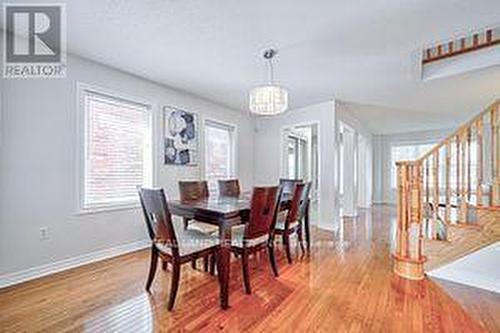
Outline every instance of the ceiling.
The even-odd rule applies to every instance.
[[[278,82],[289,89],[291,108],[300,107],[334,98],[361,103],[388,107],[391,115],[405,117],[416,112],[423,115],[440,114],[436,119],[454,121],[467,118],[500,96],[500,67],[494,67],[473,73],[426,82],[420,81],[418,68],[421,46],[450,38],[500,22],[500,0],[457,0],[453,1],[417,0],[340,1],[240,0],[144,0],[138,1],[100,0],[66,1],[69,52],[79,55],[240,110],[247,110],[247,94],[250,88],[265,81],[266,73],[264,64],[260,57],[261,50],[269,46],[276,46],[279,50],[275,72]],[[373,120],[373,114],[365,115],[359,111],[361,120]]]

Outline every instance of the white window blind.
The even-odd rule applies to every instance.
[[[152,185],[151,118],[149,106],[120,98],[85,90],[83,94],[83,104],[85,113],[84,164],[83,187],[81,205],[83,209],[103,208],[117,206],[125,206],[137,203],[138,199],[136,186],[141,185]]]
[[[215,192],[217,188],[217,181],[220,179],[228,179],[234,177],[234,148],[235,144],[234,142],[235,130],[233,126],[211,121],[205,121],[205,176],[211,192]]]

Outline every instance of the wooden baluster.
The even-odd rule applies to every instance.
[[[417,240],[415,243],[416,248],[415,251],[416,255],[415,260],[422,260],[423,256],[423,241],[422,214],[422,195],[421,197],[423,179],[422,181],[422,163],[416,163],[411,166],[412,168],[412,223],[418,225],[418,229]]]
[[[471,202],[472,194],[472,188],[471,183],[472,185],[471,170],[471,150],[472,142],[471,144],[472,132],[472,128],[468,128],[466,131],[467,149],[466,155],[467,157],[467,182],[466,193],[468,202]]]
[[[424,212],[425,214],[425,228],[426,228],[425,232],[426,236],[428,236],[430,231],[431,216],[430,215],[431,213],[429,208],[430,208],[430,177],[430,163],[429,158],[426,158],[425,163],[425,203],[424,201],[425,208]]]
[[[456,191],[456,206],[455,210],[456,212],[455,217],[456,215],[456,221],[454,222],[458,223],[460,219],[460,213],[461,191],[461,187],[460,176],[461,172],[460,161],[460,135],[457,135],[456,138]]]
[[[406,193],[407,175],[407,168],[406,164],[402,163],[396,163],[397,167],[397,216],[396,253],[398,256],[405,257],[407,256],[407,235],[406,231],[407,215],[407,202],[406,198],[407,192]]]
[[[441,44],[437,46],[437,55],[438,57],[442,55],[442,51],[443,47]]]
[[[433,205],[434,209],[433,214],[433,231],[432,238],[435,239],[437,238],[437,226],[439,222],[438,220],[439,214],[439,205],[440,201],[439,198],[440,194],[439,185],[439,150],[435,150],[433,154]]]
[[[483,120],[481,116],[476,123],[477,135],[476,137],[477,143],[476,147],[477,151],[477,155],[476,160],[477,158],[476,177],[476,203],[478,206],[482,206],[483,194],[482,190],[483,180]]]
[[[397,162],[398,174],[398,197],[396,241],[396,247],[394,255],[394,272],[402,277],[415,280],[419,280],[424,278],[423,266],[425,259],[422,255],[422,245],[423,240],[421,218],[422,199],[421,195],[422,177],[422,165],[418,162]]]
[[[493,182],[492,187],[491,204],[494,206],[500,206],[500,145],[500,136],[499,129],[500,127],[498,113],[499,103],[493,106],[490,112],[491,126],[491,150],[492,172],[492,176]]]
[[[451,176],[450,172],[451,152],[451,143],[448,139],[445,145],[445,219],[446,223],[450,223],[451,221],[451,194],[452,196],[450,182]]]
[[[490,29],[489,28],[486,32],[486,41],[487,43],[491,43],[492,41],[492,30]]]
[[[467,168],[466,153],[467,144],[466,146],[467,135],[467,131],[466,129],[461,133],[460,137],[461,145],[460,143],[461,149],[460,155],[461,169],[461,193],[460,198],[461,196],[460,209],[460,214],[459,223],[467,223],[467,183],[466,185],[467,177],[467,173],[466,166]]]

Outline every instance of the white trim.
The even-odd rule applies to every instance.
[[[157,104],[143,98],[127,94],[110,89],[77,81],[76,84],[76,136],[75,142],[76,148],[76,177],[75,186],[76,190],[75,215],[90,214],[125,209],[136,209],[139,205],[139,200],[136,202],[122,202],[114,204],[90,207],[84,207],[83,202],[83,197],[85,169],[86,144],[85,140],[86,122],[87,122],[84,101],[85,92],[88,92],[103,96],[106,96],[141,106],[146,107],[149,113],[149,117],[151,146],[150,152],[151,156],[151,182],[150,186],[155,186],[158,180],[158,162],[156,154],[158,147],[157,141],[158,137],[157,114]]]
[[[66,270],[74,268],[114,257],[132,252],[144,249],[150,246],[150,240],[143,240],[136,242],[125,244],[110,248],[101,250],[78,256],[47,264],[34,267],[24,270],[0,276],[0,288],[3,288],[24,282]]]

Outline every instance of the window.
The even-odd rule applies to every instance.
[[[217,187],[217,181],[220,179],[227,179],[235,177],[234,167],[235,161],[234,153],[235,143],[235,128],[236,127],[216,122],[206,120],[205,125],[205,176],[208,182],[210,192],[216,191]]]
[[[428,143],[424,144],[417,144],[407,145],[391,146],[391,184],[392,188],[396,188],[397,184],[397,171],[396,162],[406,160],[415,160],[424,154],[432,149],[435,143]]]
[[[153,172],[152,161],[152,149],[151,114],[149,106],[122,98],[86,89],[81,89],[80,94],[84,117],[83,135],[83,176],[81,180],[80,203],[80,208],[84,210],[92,210],[136,205],[138,201],[137,191],[136,187],[140,185],[151,185]]]

